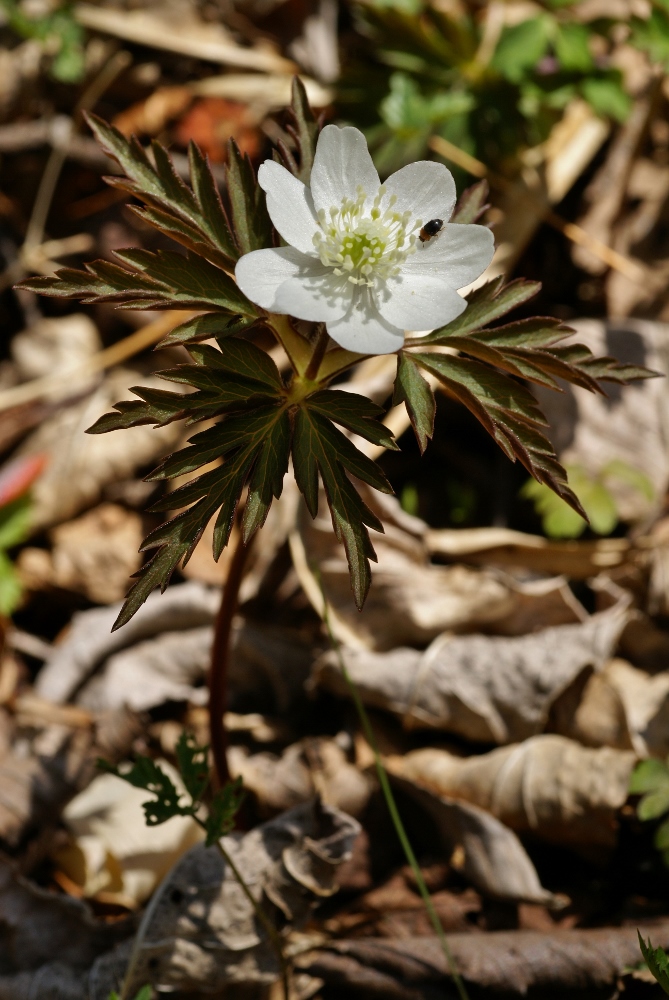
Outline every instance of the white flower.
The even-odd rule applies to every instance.
[[[250,252],[238,261],[235,274],[240,288],[250,300],[271,312],[290,315],[303,320],[325,323],[330,336],[343,348],[365,354],[382,354],[396,352],[404,342],[404,331],[430,330],[450,322],[466,309],[466,301],[456,292],[479,276],[493,258],[493,238],[489,229],[479,225],[447,224],[457,199],[451,172],[442,164],[426,161],[412,163],[397,171],[382,185],[360,130],[329,125],[320,133],[309,188],[278,163],[268,159],[260,166],[258,180],[267,195],[267,207],[274,226],[289,246]],[[434,219],[444,220],[440,233],[425,243],[417,239],[422,226]]]

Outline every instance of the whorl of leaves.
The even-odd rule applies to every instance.
[[[382,523],[363,502],[350,476],[384,492],[393,492],[381,469],[354,446],[340,427],[384,448],[397,448],[392,435],[380,421],[383,409],[360,395],[326,388],[330,376],[307,383],[306,374],[283,377],[267,353],[250,340],[267,317],[240,292],[231,274],[239,255],[271,245],[272,233],[264,198],[248,159],[230,142],[224,203],[205,159],[194,144],[190,149],[190,187],[177,175],[163,146],[153,142],[150,153],[98,118],[89,121],[103,149],[120,163],[125,175],[106,180],[144,203],[132,209],[145,221],[183,246],[187,253],[130,249],[115,253],[120,264],[97,260],[81,270],[63,269],[54,277],[37,277],[22,286],[39,293],[134,309],[192,309],[200,312],[173,330],[161,344],[184,344],[192,362],[161,373],[162,378],[194,390],[185,392],[139,387],[132,390],[140,399],[120,402],[89,430],[93,434],[150,423],[217,421],[191,438],[187,446],[166,459],[148,478],[165,481],[210,467],[154,504],[153,511],[179,511],[145,538],[143,550],[156,550],[140,571],[114,627],[126,623],[156,586],[165,589],[175,568],[189,559],[210,520],[215,517],[213,549],[217,560],[228,541],[240,499],[248,487],[241,525],[245,542],[263,525],[274,497],[279,498],[291,456],[296,480],[312,516],[316,515],[321,480],[337,537],[345,546],[356,604],[362,608],[371,580],[369,561],[376,559],[367,528],[383,531]],[[409,340],[399,355],[394,401],[405,401],[422,451],[434,432],[435,396],[423,373],[428,373],[474,413],[511,459],[520,458],[531,473],[583,513],[543,429],[545,421],[525,381],[558,388],[558,378],[599,392],[598,378],[622,382],[651,375],[647,370],[593,357],[585,347],[558,344],[572,332],[555,319],[531,319],[496,327],[489,326],[538,291],[535,283],[497,279],[468,295],[469,308],[454,322],[424,338]],[[288,128],[296,151],[280,146],[280,158],[295,175],[308,182],[314,156],[318,129],[301,83],[295,80]],[[464,193],[452,221],[473,223],[486,208],[487,186],[479,184]],[[301,353],[311,351],[305,339]]]

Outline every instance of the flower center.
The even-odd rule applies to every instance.
[[[385,209],[380,206],[387,189],[380,187],[371,209],[365,209],[367,194],[359,185],[356,199],[344,199],[340,207],[331,207],[328,214],[324,208],[317,213],[321,229],[314,235],[313,241],[322,263],[333,268],[336,275],[346,275],[350,283],[358,285],[371,285],[375,278],[386,279],[398,273],[403,260],[416,251],[416,236],[407,229],[412,213],[408,211],[401,213],[394,210],[396,195],[391,196]],[[418,219],[412,228],[419,229],[422,223]]]

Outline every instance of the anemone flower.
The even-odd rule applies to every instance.
[[[408,164],[381,183],[362,133],[354,127],[326,126],[319,136],[309,187],[271,159],[261,165],[257,179],[266,193],[269,216],[287,246],[253,251],[241,257],[236,266],[236,280],[246,296],[266,310],[324,324],[335,342],[348,350],[365,354],[387,354],[402,348],[405,331],[433,330],[455,319],[467,306],[458,291],[483,273],[493,256],[493,238],[489,229],[480,225],[448,223],[457,197],[452,173],[441,163],[423,161]]]

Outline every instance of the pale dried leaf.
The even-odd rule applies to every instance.
[[[63,813],[63,819],[73,838],[72,843],[56,852],[54,858],[61,870],[80,886],[85,896],[94,896],[102,892],[106,901],[117,900],[127,906],[136,906],[148,898],[181,855],[204,838],[201,829],[191,817],[175,816],[167,823],[150,827],[146,825],[142,803],[147,801],[147,792],[123,782],[113,774],[97,775],[88,787],[69,803]],[[159,760],[159,764],[179,789],[183,787],[178,773],[167,761]]]
[[[123,599],[131,583],[130,577],[139,569],[142,560],[139,550],[143,537],[142,520],[138,514],[107,502],[78,518],[54,528],[50,534],[53,545],[52,551],[30,547],[22,549],[17,560],[17,567],[27,588],[35,590],[53,586],[82,594],[94,603],[105,604],[114,603]]]
[[[135,371],[119,368],[112,371],[92,394],[80,402],[64,408],[44,422],[19,448],[19,455],[46,454],[49,460],[45,471],[33,486],[32,526],[34,530],[42,529],[72,518],[99,500],[103,487],[109,483],[130,478],[136,470],[154,463],[178,443],[180,430],[177,422],[158,429],[148,425],[117,431],[104,435],[88,435],[84,432],[118,401],[129,397],[128,387],[139,384],[164,389],[164,382]]]
[[[370,781],[348,760],[341,743],[346,739],[346,734],[341,734],[341,738],[309,737],[286,748],[280,756],[267,752],[251,754],[241,746],[231,746],[228,750],[228,761],[232,777],[241,777],[245,788],[255,796],[262,813],[283,811],[309,799],[318,792],[323,802],[357,817],[361,815],[368,801],[371,789]]]
[[[495,898],[560,906],[560,901],[550,892],[542,887],[536,869],[515,833],[487,811],[471,803],[436,794],[400,778],[394,778],[431,818],[436,825],[445,855],[458,859],[456,865],[466,879],[485,895]]]
[[[487,810],[516,832],[533,834],[549,842],[577,847],[594,846],[609,848],[616,842],[616,812],[626,801],[631,773],[637,759],[635,752],[604,748],[587,748],[558,734],[531,737],[522,743],[500,748],[479,756],[459,758],[443,750],[428,748],[411,752],[403,758],[393,758],[392,765],[397,773],[429,788],[436,793],[465,800]]]
[[[597,669],[612,655],[628,614],[623,608],[615,608],[593,616],[583,623],[559,626],[512,639],[482,635],[456,636],[446,633],[435,640],[424,653],[408,648],[399,648],[385,654],[345,648],[341,652],[348,672],[365,702],[397,713],[407,727],[439,728],[478,742],[510,743],[543,731],[554,701],[585,672]],[[330,652],[320,659],[314,674],[314,682],[343,696],[348,691],[335,654]]]
[[[551,437],[561,461],[579,465],[595,477],[611,460],[620,460],[647,476],[655,491],[653,501],[618,479],[611,478],[606,484],[614,498],[622,520],[638,521],[655,514],[669,483],[669,395],[665,378],[656,378],[634,383],[626,387],[605,384],[606,396],[597,395],[577,387],[567,386],[563,394],[537,389],[538,399],[551,425]],[[586,344],[596,355],[612,355],[624,362],[645,366],[669,375],[668,327],[664,324],[638,319],[605,322],[585,318],[572,324],[576,332],[569,342]]]
[[[417,518],[392,518],[394,506],[402,514],[397,501],[361,489],[366,503],[384,520],[385,534],[375,536],[372,541],[379,561],[373,567],[373,583],[362,612],[357,611],[351,592],[348,567],[341,547],[333,535],[331,522],[323,505],[314,522],[302,507],[298,523],[300,534],[290,537],[293,562],[300,581],[312,604],[320,614],[323,590],[330,608],[333,630],[340,640],[362,648],[384,650],[406,644],[425,645],[445,630],[472,631],[483,629],[515,635],[544,626],[576,621],[586,615],[561,577],[523,583],[502,572],[459,565],[431,565],[424,536],[427,526]],[[323,587],[314,576],[317,570]]]

